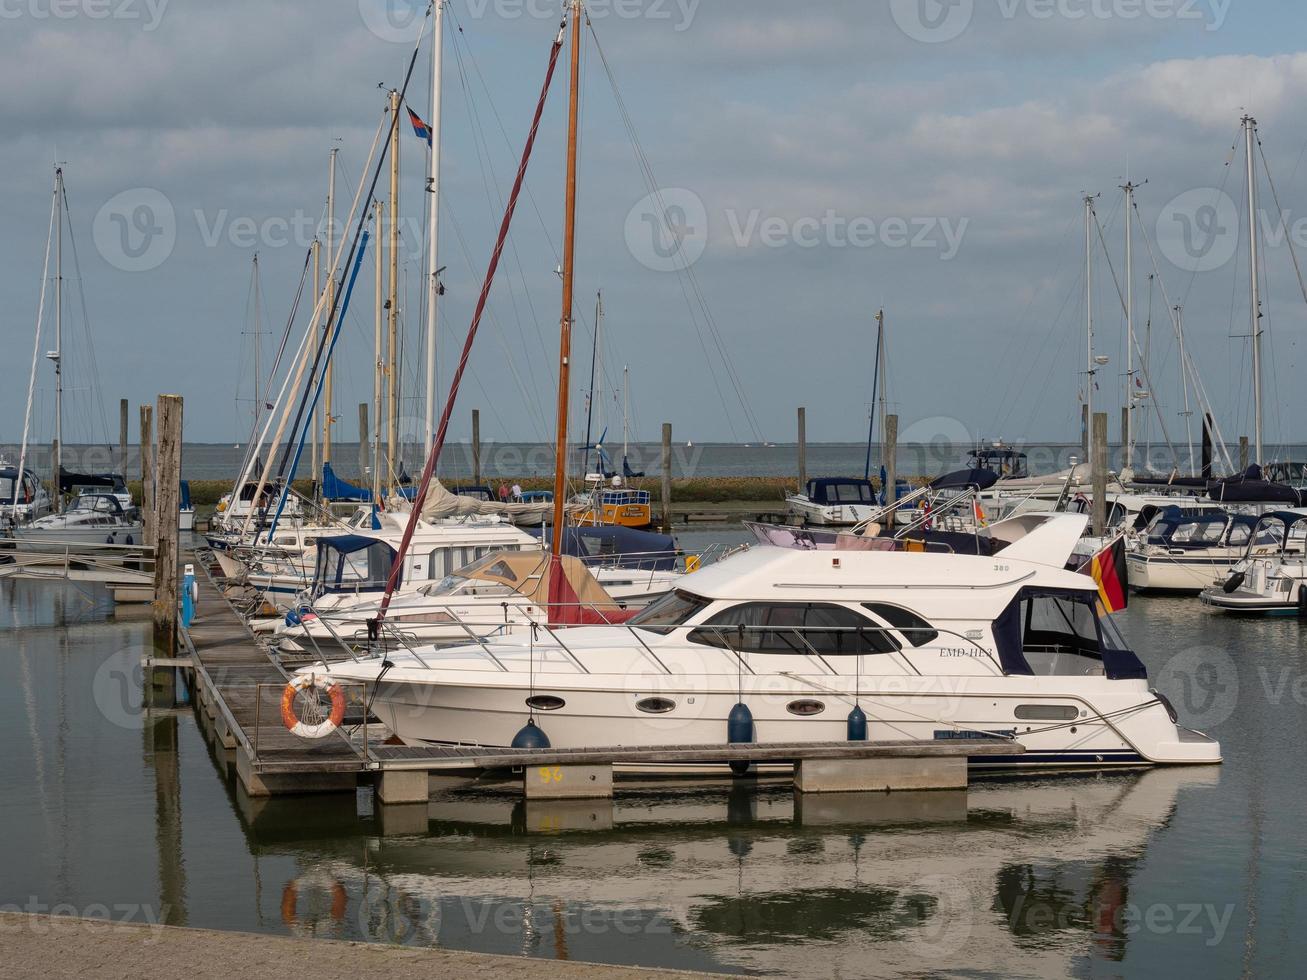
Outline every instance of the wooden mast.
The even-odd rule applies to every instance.
[[[571,0],[571,36],[569,114],[563,267],[562,309],[560,323],[560,347],[553,525],[551,537],[551,550],[554,557],[562,554],[565,506],[571,339],[573,313],[579,111],[581,17],[582,0]]]
[[[384,248],[382,236],[384,225],[383,203],[376,200],[373,208],[375,275],[375,312],[374,345],[375,360],[373,386],[373,454],[371,487],[373,505],[378,504],[381,500],[383,464],[382,445],[382,429],[385,413],[383,402],[385,368],[384,337],[385,276],[384,271]]]

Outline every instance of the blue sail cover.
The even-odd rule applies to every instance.
[[[975,468],[956,471],[944,475],[934,480],[930,485],[933,490],[965,490],[973,488],[980,491],[988,490],[1000,480],[998,474],[991,469]]]
[[[564,532],[563,553],[580,559],[588,565],[599,564],[613,565],[625,569],[638,569],[648,571],[675,571],[679,552],[674,538],[657,533],[616,526],[594,527],[567,527]],[[550,541],[549,528],[538,527],[524,529],[546,542]]]
[[[336,502],[350,502],[369,503],[373,500],[371,490],[357,487],[345,481],[337,476],[329,462],[324,462],[323,467],[322,493],[325,500]]]

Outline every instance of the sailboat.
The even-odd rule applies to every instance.
[[[63,465],[63,381],[64,341],[63,337],[64,249],[65,221],[71,235],[71,223],[62,167],[56,165],[51,220],[51,234],[55,251],[54,300],[54,349],[45,355],[53,363],[55,383],[55,436],[53,445],[52,476],[55,511],[12,529],[19,550],[38,550],[47,546],[70,547],[79,550],[93,549],[103,545],[130,545],[143,542],[143,526],[121,474],[84,475],[67,472]],[[24,430],[22,456],[14,474],[25,476],[32,389],[29,385],[28,412]],[[63,497],[64,492],[77,492],[72,507],[64,510]],[[32,385],[34,385],[36,357],[33,357]],[[25,481],[15,478],[15,488]],[[37,343],[39,351],[40,332],[38,323]],[[34,493],[29,504],[38,502]]]

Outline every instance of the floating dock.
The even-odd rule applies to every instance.
[[[646,767],[670,764],[723,764],[735,762],[792,767],[795,788],[802,793],[853,792],[966,788],[968,758],[1021,753],[1021,745],[1000,739],[769,744],[545,749],[391,745],[379,740],[360,716],[349,738],[344,727],[319,740],[307,740],[290,733],[281,722],[281,696],[291,676],[260,641],[212,577],[207,564],[187,556],[197,567],[198,600],[195,618],[182,635],[183,658],[148,663],[151,671],[190,669],[199,708],[211,722],[214,739],[235,754],[236,773],[249,796],[354,791],[361,782],[372,783],[383,804],[409,804],[427,801],[431,785],[452,777],[475,777],[489,773],[507,773],[520,781],[522,792],[529,799],[611,798],[616,766]]]

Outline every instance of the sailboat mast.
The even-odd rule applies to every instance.
[[[1125,409],[1123,417],[1123,470],[1130,468],[1133,460],[1134,440],[1133,414],[1134,410],[1134,320],[1133,226],[1132,222],[1135,185],[1128,180],[1122,188],[1125,195],[1125,251],[1126,273],[1126,309],[1127,331],[1125,389]]]
[[[1177,305],[1174,309],[1179,348],[1179,356],[1184,403],[1184,413],[1186,428],[1186,437],[1191,476],[1198,476],[1198,468],[1195,462],[1193,438],[1191,421],[1193,414],[1191,407],[1189,384],[1187,373],[1187,357],[1185,347],[1183,319],[1183,306]]]
[[[63,445],[62,426],[63,413],[62,406],[63,389],[62,368],[63,244],[64,188],[62,167],[56,167],[55,176],[56,216],[57,226],[56,249],[55,324],[55,349],[51,358],[54,364],[56,385],[56,414],[53,467],[56,511],[61,513],[63,509],[63,499],[61,485]]]
[[[1093,420],[1094,422],[1093,401],[1094,388],[1096,381],[1096,366],[1094,356],[1093,304],[1093,250],[1092,231],[1095,219],[1092,194],[1084,197],[1085,217],[1085,255],[1087,362],[1085,440],[1088,462],[1094,458]]]
[[[1250,286],[1250,305],[1255,423],[1255,461],[1258,466],[1264,466],[1263,392],[1262,338],[1260,302],[1257,191],[1254,162],[1257,122],[1252,116],[1245,116],[1242,121],[1245,132],[1248,199],[1249,252]]]
[[[399,407],[398,339],[399,251],[399,126],[393,122],[400,110],[400,98],[398,90],[391,90],[390,101],[392,116],[390,160],[391,158],[389,217],[389,267],[388,332],[387,461],[392,477],[396,471],[396,461],[398,457],[397,430]]]
[[[873,378],[872,406],[869,415],[869,428],[867,440],[864,479],[870,482],[872,449],[876,425],[877,406],[881,366],[881,355],[883,339],[884,311],[880,309],[875,316],[877,327],[877,338]]]
[[[577,193],[577,163],[579,116],[581,16],[582,0],[570,0],[571,32],[569,113],[563,266],[562,310],[560,321],[560,345],[554,495],[553,529],[551,537],[551,552],[556,557],[562,555],[565,509],[566,473],[566,453],[568,430],[571,338],[573,314]]]
[[[430,115],[431,147],[429,155],[428,186],[428,256],[426,338],[425,454],[434,443],[435,423],[437,349],[437,306],[439,294],[439,259],[438,244],[440,200],[442,77],[443,33],[444,27],[443,0],[435,0],[433,8],[433,27],[431,77],[432,86]]]
[[[624,365],[623,372],[623,477],[624,479],[629,453],[629,365]]]
[[[373,208],[375,275],[374,375],[373,382],[373,454],[372,497],[374,505],[380,501],[382,472],[383,379],[385,371],[384,338],[384,304],[385,286],[384,257],[385,249],[382,243],[382,234],[384,226],[383,206],[381,201],[376,201]]]
[[[330,157],[326,225],[326,243],[328,284],[327,310],[335,310],[336,281],[333,272],[336,263],[335,246],[335,206],[337,159],[338,148],[331,148]],[[322,423],[322,462],[324,466],[330,462],[332,445],[334,368],[329,358],[324,371]],[[315,483],[321,478],[321,474],[315,471],[314,478]],[[326,326],[327,331],[331,330],[332,325],[329,321]]]
[[[261,335],[260,281],[259,272],[259,256],[255,251],[253,263],[254,363],[254,386],[255,400],[253,424],[256,430],[262,410],[264,399],[261,377]]]
[[[323,289],[321,252],[322,244],[320,238],[315,238],[312,244],[314,295],[316,299],[314,318],[311,333],[312,343],[322,343],[318,329],[322,319],[322,307],[321,298]],[[317,426],[309,425],[311,444],[312,472],[312,482],[315,488],[320,470],[319,435]],[[272,450],[274,456],[278,449]]]

